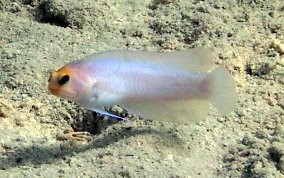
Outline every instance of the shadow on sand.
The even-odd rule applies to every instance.
[[[105,147],[114,143],[120,140],[125,139],[138,135],[148,134],[155,135],[159,138],[163,139],[164,142],[173,142],[174,139],[174,144],[182,144],[183,141],[168,129],[164,129],[160,131],[144,126],[147,128],[135,128],[123,127],[116,130],[108,133],[104,133],[100,135],[95,135],[92,141],[87,144],[74,147],[70,146],[70,142],[63,142],[60,144],[53,145],[48,147],[35,145],[34,146],[18,148],[8,151],[3,155],[1,155],[0,164],[0,169],[5,170],[15,167],[28,165],[36,166],[42,164],[51,164],[58,160],[63,159],[63,160],[70,156],[72,156],[77,153],[84,152],[91,149],[105,148]]]

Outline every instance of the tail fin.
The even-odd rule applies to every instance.
[[[236,108],[238,97],[236,91],[236,87],[234,79],[232,78],[230,74],[224,67],[220,67],[213,71],[209,74],[209,79],[211,91],[210,101],[218,111],[220,114],[225,115],[229,114],[232,111]]]

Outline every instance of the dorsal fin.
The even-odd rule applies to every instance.
[[[130,61],[134,61],[154,64],[158,64],[171,66],[175,66],[186,70],[200,72],[208,71],[212,66],[212,52],[205,48],[192,48],[194,49],[183,50],[185,51],[163,52],[145,51],[123,50],[115,50],[98,52],[85,58],[86,59],[112,58],[114,59]]]

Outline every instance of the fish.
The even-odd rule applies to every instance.
[[[220,66],[213,70],[212,52],[206,48],[192,48],[192,49],[170,52],[143,51],[127,50],[113,50],[97,52],[81,59],[70,62],[59,69],[51,73],[48,82],[48,90],[50,94],[69,100],[86,109],[118,119],[127,121],[127,119],[110,113],[102,108],[117,105],[138,116],[147,119],[165,122],[174,122],[182,124],[188,124],[198,122],[207,117],[211,104],[222,115],[228,115],[236,109],[237,99],[236,85],[233,78],[224,66]]]

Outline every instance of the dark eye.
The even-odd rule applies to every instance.
[[[60,76],[58,80],[58,83],[61,85],[63,85],[67,83],[70,79],[71,78],[67,75],[62,75],[64,76]]]

